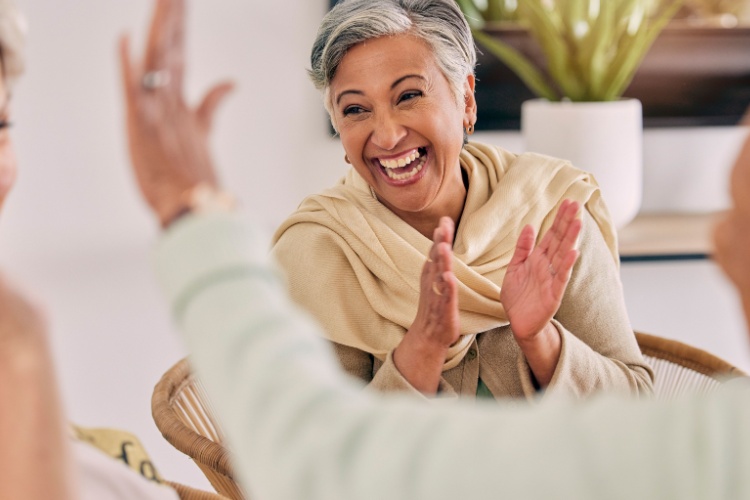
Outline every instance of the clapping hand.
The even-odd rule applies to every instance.
[[[578,253],[575,247],[581,228],[581,221],[577,216],[579,204],[569,200],[564,200],[551,227],[535,248],[535,232],[531,226],[524,227],[519,237],[515,251],[502,284],[500,299],[503,304],[514,335],[520,345],[532,340],[545,328],[559,308]]]
[[[415,324],[419,324],[421,332],[431,337],[431,341],[448,348],[458,340],[459,332],[457,281],[453,273],[452,248],[454,229],[453,221],[448,217],[442,217],[433,235],[433,245],[430,251],[428,259],[423,268],[420,283],[420,300]]]
[[[457,341],[460,335],[458,308],[458,285],[452,267],[452,246],[454,230],[453,221],[448,217],[442,217],[433,235],[433,244],[423,268],[420,281],[420,296],[416,317],[401,343],[394,352],[394,362],[402,375],[416,388],[425,393],[433,393],[437,390],[448,348]]]

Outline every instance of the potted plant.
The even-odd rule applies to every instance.
[[[639,100],[621,98],[654,40],[682,5],[682,0],[484,0],[456,0],[469,20],[478,43],[508,66],[540,98],[523,102],[521,114],[521,127],[527,150],[569,159],[577,166],[592,173],[599,183],[616,225],[621,228],[636,215],[640,207],[642,188],[642,112]],[[518,29],[527,29],[543,55],[543,68],[510,45],[489,34],[486,28],[494,22],[514,20]]]

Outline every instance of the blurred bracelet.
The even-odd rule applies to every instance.
[[[212,185],[205,182],[201,182],[190,188],[184,191],[180,197],[179,209],[167,220],[162,223],[165,229],[182,217],[188,214],[195,213],[222,212],[229,212],[234,211],[237,205],[236,199],[230,193],[223,191]]]

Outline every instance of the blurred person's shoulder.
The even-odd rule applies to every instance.
[[[71,446],[75,463],[74,467],[78,480],[81,500],[123,500],[137,498],[144,500],[178,500],[177,493],[163,481],[137,437],[130,433],[114,429],[92,429],[73,426]]]

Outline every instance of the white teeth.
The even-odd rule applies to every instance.
[[[417,149],[414,152],[407,156],[399,159],[379,160],[381,166],[387,169],[393,169],[403,167],[409,164],[415,160],[421,157]]]
[[[414,166],[410,171],[398,174],[389,168],[387,167],[385,171],[389,178],[395,180],[404,180],[412,177],[418,173],[422,169],[427,157],[425,157]]]

